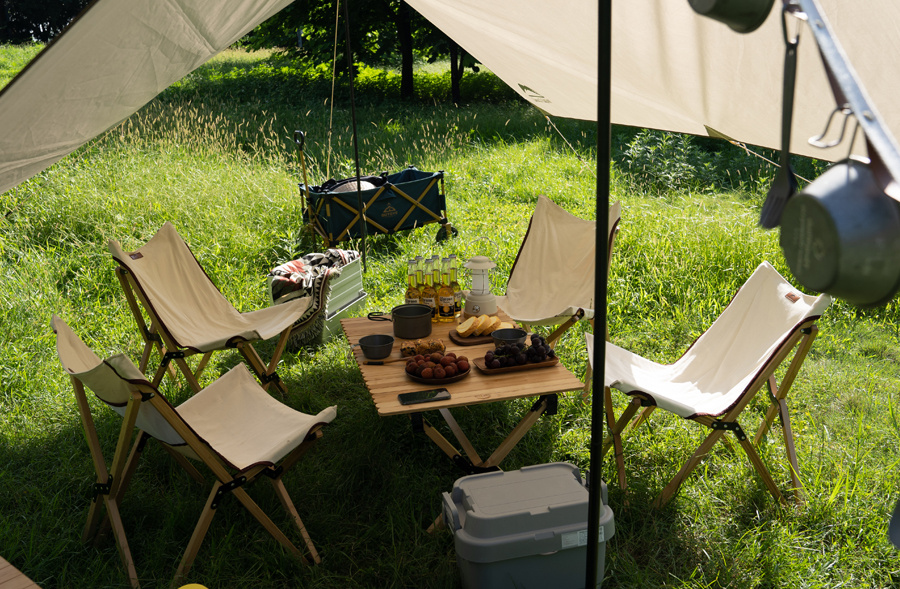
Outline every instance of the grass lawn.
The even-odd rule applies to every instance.
[[[125,122],[0,198],[0,554],[44,587],[129,587],[112,539],[93,547],[79,543],[95,479],[69,382],[56,357],[49,317],[57,312],[102,356],[124,351],[137,361],[142,344],[106,250],[109,238],[132,250],[150,238],[165,221],[172,221],[224,295],[243,312],[267,305],[265,277],[272,267],[323,247],[302,225],[293,130],[306,130],[310,183],[353,174],[349,103],[338,97],[332,114],[328,93],[259,55],[227,52],[159,97]],[[617,532],[607,543],[605,587],[900,587],[900,562],[885,533],[900,486],[897,465],[900,440],[897,305],[862,311],[836,301],[819,323],[821,331],[789,398],[806,503],[780,506],[772,499],[741,451],[718,446],[662,511],[645,508],[700,442],[701,428],[661,414],[624,441],[629,492],[609,488]],[[459,585],[452,534],[424,532],[460,472],[426,437],[413,434],[408,418],[378,418],[342,337],[318,347],[287,352],[279,370],[289,389],[288,405],[311,414],[336,403],[339,415],[315,449],[285,479],[324,562],[307,568],[292,558],[234,501],[223,501],[187,580],[211,587],[455,587]],[[757,265],[766,259],[790,279],[775,233],[756,227],[760,205],[774,171],[734,147],[704,140],[615,128],[612,196],[624,205],[609,281],[610,339],[657,361],[673,361],[713,321]],[[449,215],[460,236],[436,244],[436,225],[367,240],[366,311],[387,310],[402,301],[407,259],[416,255],[488,254],[499,264],[495,284],[504,285],[538,194],[545,194],[577,216],[594,217],[596,135],[593,124],[554,119],[564,141],[540,112],[512,100],[451,106],[446,99],[404,104],[378,93],[375,81],[358,93],[359,148],[363,174],[402,169],[445,170]],[[123,519],[143,587],[168,587],[207,494],[158,447],[150,444],[124,500]],[[507,470],[554,460],[589,467],[590,409],[574,394],[561,396],[558,415],[542,418],[502,465]],[[457,417],[477,448],[493,448],[530,404],[529,400],[461,409]],[[569,331],[557,348],[565,365],[580,376],[585,368],[584,324]],[[789,483],[780,435],[769,435],[761,454],[783,490]],[[249,491],[296,542],[270,486],[258,484]],[[95,402],[100,438],[110,453],[118,433],[119,417]],[[35,49],[0,47],[0,84],[8,80],[12,62]],[[203,377],[207,383],[241,358],[237,353],[216,355]],[[176,403],[190,394],[182,381],[165,383],[164,392]],[[766,407],[763,398],[744,414],[750,431]],[[482,71],[472,82],[474,93],[493,84]],[[444,81],[432,73],[420,85],[436,92]],[[612,482],[615,474],[608,459],[602,472]],[[820,163],[798,162],[813,175]]]

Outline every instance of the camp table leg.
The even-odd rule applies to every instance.
[[[442,408],[439,411],[462,447],[466,455],[473,464],[480,465],[482,461],[477,452],[452,415],[448,408]]]
[[[497,466],[508,454],[537,421],[548,410],[551,395],[540,396],[540,399],[530,408],[528,412],[486,461],[478,465],[483,468],[491,468]]]

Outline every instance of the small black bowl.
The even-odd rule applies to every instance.
[[[514,344],[525,343],[527,333],[525,330],[517,328],[505,328],[496,330],[491,333],[495,346],[500,346],[506,344]]]
[[[394,337],[389,335],[380,334],[363,336],[359,339],[359,344],[364,356],[370,360],[379,360],[388,357],[391,353],[394,342]]]

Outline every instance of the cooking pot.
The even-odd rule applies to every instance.
[[[375,312],[367,314],[370,320],[385,321],[392,321],[394,336],[403,339],[417,339],[429,336],[432,331],[432,307],[422,304],[403,304],[393,308],[389,318],[382,312]]]
[[[868,163],[857,159],[848,159],[835,164],[786,202],[781,221],[780,244],[792,273],[804,287],[827,293],[861,307],[877,306],[889,302],[900,286],[900,204],[885,194]]]
[[[727,25],[733,30],[739,33],[749,33],[761,26],[773,7],[774,0],[689,0],[689,4],[697,13],[717,20]]]

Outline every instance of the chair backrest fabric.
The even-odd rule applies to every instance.
[[[103,361],[80,339],[62,319],[54,315],[51,322],[52,327],[57,336],[57,350],[60,361],[67,373],[76,378],[93,391],[96,396],[120,415],[124,416],[127,404],[136,383],[152,386],[130,359],[119,353]],[[176,446],[185,444],[184,440],[179,436],[164,417],[150,403],[143,403],[137,416],[136,427],[165,443]]]
[[[833,300],[826,293],[817,297],[801,293],[788,282],[767,262],[762,262],[739,290],[731,302],[716,320],[672,366],[671,376],[673,385],[681,385],[701,394],[686,394],[697,413],[720,414],[734,406],[766,363],[771,360],[786,341],[806,320],[820,316]]]
[[[597,222],[576,217],[541,194],[538,199],[526,234],[511,270],[506,290],[506,298],[510,306],[515,305],[515,315],[523,319],[542,319],[572,307],[590,310],[594,309],[595,233]],[[610,208],[608,238],[619,222],[620,204],[616,203]]]
[[[774,354],[783,341],[808,318],[820,316],[832,301],[829,295],[812,296],[801,293],[780,275],[769,262],[762,262],[717,319],[694,343],[677,363],[690,363],[690,372],[713,373],[720,371],[743,374],[752,372]]]
[[[125,252],[117,240],[109,241],[109,249],[116,261],[130,272],[166,330],[180,346],[189,347],[200,341],[204,342],[220,339],[224,342],[237,335],[249,340],[256,339],[259,335],[213,284],[171,222],[166,222],[154,236],[144,246],[132,252]]]

